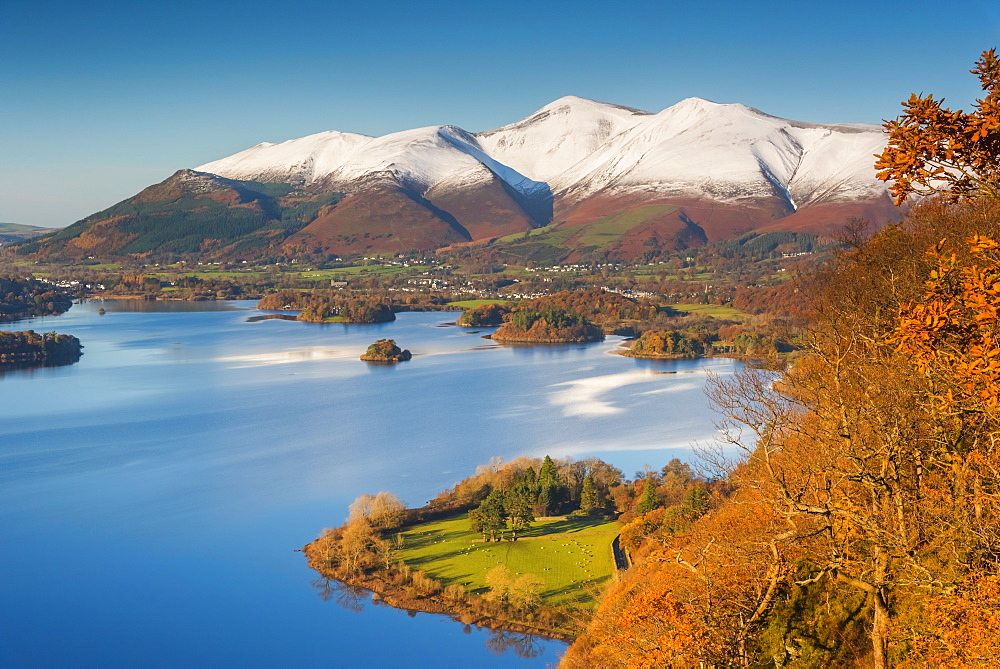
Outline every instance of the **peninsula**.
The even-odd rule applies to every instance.
[[[629,565],[623,546],[636,546],[647,531],[642,515],[659,508],[663,501],[678,503],[691,497],[690,490],[698,488],[704,497],[704,485],[678,460],[638,481],[625,480],[620,470],[596,458],[555,460],[547,456],[543,459],[522,457],[505,464],[498,457],[419,509],[408,509],[390,492],[359,496],[351,506],[346,524],[326,531],[303,549],[311,566],[327,579],[372,591],[378,600],[403,609],[447,614],[463,623],[572,641],[594,613],[600,593]]]

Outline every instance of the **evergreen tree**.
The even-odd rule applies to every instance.
[[[652,477],[648,476],[645,480],[644,486],[638,503],[635,510],[636,514],[645,514],[659,507],[660,505],[656,492],[655,484]]]
[[[517,473],[514,478],[512,484],[515,485],[523,485],[525,486],[534,493],[537,493],[537,475],[535,471],[532,467],[527,467],[527,468]]]
[[[708,511],[710,494],[704,483],[698,482],[688,489],[682,502],[682,506],[684,515],[691,520],[695,520],[701,517]]]
[[[599,498],[592,476],[589,472],[583,480],[580,502],[580,510],[585,514],[590,515],[600,507]]]
[[[558,470],[554,462],[549,455],[546,455],[538,474],[538,482],[539,486],[543,486],[547,484],[554,485],[558,480]]]
[[[517,485],[510,488],[504,495],[504,507],[510,527],[512,540],[516,541],[518,531],[527,528],[535,519],[532,508],[532,493],[525,485]]]
[[[562,506],[568,491],[559,479],[557,467],[551,457],[546,455],[538,474],[538,487],[537,506],[540,513],[550,515],[558,511]]]
[[[483,533],[484,541],[498,541],[502,532],[506,525],[507,516],[504,508],[503,495],[499,490],[492,490],[478,508],[469,513],[471,531]]]

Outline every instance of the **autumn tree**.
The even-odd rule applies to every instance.
[[[875,164],[878,179],[891,182],[888,188],[899,205],[911,195],[941,194],[953,202],[976,196],[1000,198],[1000,64],[994,48],[983,53],[971,72],[978,77],[985,95],[975,102],[973,112],[953,111],[944,107],[942,99],[914,94],[903,104],[904,113],[895,120],[885,122],[889,143]]]
[[[490,590],[485,596],[487,600],[498,604],[503,607],[521,611],[529,611],[537,608],[541,601],[540,593],[544,584],[538,576],[530,573],[515,575],[504,565],[498,565],[488,572],[485,579]]]
[[[375,527],[382,529],[393,529],[398,527],[402,524],[406,507],[404,503],[393,493],[381,490],[370,503],[370,520]]]
[[[350,575],[379,566],[386,566],[391,561],[388,557],[391,553],[391,546],[370,523],[366,518],[361,518],[345,526],[339,545],[339,566],[343,573]]]
[[[586,632],[570,647],[561,667],[653,667],[743,666],[750,653],[747,644],[764,623],[771,604],[778,595],[789,561],[795,557],[779,550],[775,538],[786,531],[779,520],[753,491],[747,492],[734,504],[720,508],[687,533],[665,540],[647,541],[647,550],[601,600],[601,604]],[[664,514],[660,508],[633,522]]]
[[[944,384],[938,396],[949,411],[959,409],[969,412],[985,412],[995,418],[1000,410],[1000,244],[992,238],[975,234],[967,240],[971,261],[963,266],[954,251],[948,251],[942,241],[927,253],[935,260],[936,268],[930,273],[922,300],[904,305],[901,310],[901,322],[896,334],[899,351],[913,360],[919,370]]]
[[[905,667],[984,667],[995,665],[997,650],[1000,646],[1000,577],[996,573],[980,576],[973,576],[959,584],[954,592],[933,597],[923,603],[921,612],[925,623],[919,631],[907,638],[911,651],[901,665]]]
[[[836,298],[818,306],[818,318],[809,338],[809,354],[779,380],[767,373],[750,369],[716,386],[715,401],[730,421],[732,444],[743,444],[748,458],[731,476],[738,485],[757,490],[789,527],[782,546],[802,550],[811,571],[796,578],[800,586],[823,583],[828,587],[852,589],[863,596],[870,612],[871,660],[878,668],[890,665],[889,648],[897,630],[921,625],[898,614],[913,607],[901,603],[947,592],[971,573],[994,573],[1000,536],[1000,497],[994,490],[1000,473],[999,444],[1000,345],[1000,259],[993,239],[972,235],[969,248],[952,251],[934,247],[923,283],[904,266],[875,262],[868,248],[841,263],[828,295]],[[858,280],[868,271],[878,276],[874,289]],[[876,239],[871,248],[897,253]],[[987,209],[975,208],[968,210],[974,219]],[[958,228],[963,224],[954,209],[951,218]],[[900,277],[908,277],[909,285],[899,285]],[[886,234],[899,241],[898,230]]]
[[[357,497],[349,506],[348,523],[351,524],[360,520],[366,520],[374,527],[380,529],[390,529],[398,527],[402,522],[406,507],[403,503],[395,494],[385,491],[381,491],[375,495],[363,494]]]

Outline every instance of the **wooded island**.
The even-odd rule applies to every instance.
[[[401,350],[393,339],[380,339],[369,346],[365,353],[360,357],[361,361],[383,363],[395,363],[410,360],[412,356],[410,350]]]
[[[77,362],[82,354],[82,345],[79,339],[72,335],[49,332],[42,334],[29,330],[27,331],[0,331],[0,369],[9,368],[51,366],[67,365]]]

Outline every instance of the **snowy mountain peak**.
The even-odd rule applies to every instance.
[[[526,197],[575,202],[594,196],[691,197],[730,202],[777,198],[793,211],[812,203],[881,197],[885,187],[875,179],[871,156],[884,146],[884,136],[877,126],[799,123],[780,118],[739,103],[719,103],[699,97],[686,98],[656,114],[570,95],[552,101],[524,119],[502,127],[473,134],[453,125],[429,126],[376,137],[330,131],[274,144],[265,142],[237,154],[197,167],[198,171],[235,179],[291,182],[349,192],[391,182],[421,196],[431,191],[450,192],[499,179]]]
[[[711,109],[726,106],[722,103],[718,103],[710,100],[698,97],[690,97],[682,100],[667,109],[675,109],[679,110],[684,109],[693,109],[697,110],[704,109]]]
[[[562,113],[567,114],[576,112],[587,109],[620,110],[631,114],[648,115],[649,112],[625,106],[604,102],[597,101],[572,95],[568,95],[557,99],[541,108],[525,120],[527,120],[539,114],[546,113]]]
[[[634,126],[650,116],[648,112],[573,96],[565,96],[543,107],[523,120],[493,130],[477,133],[476,137],[484,150],[496,160],[511,167],[530,179],[548,182],[591,155],[609,139]]]

